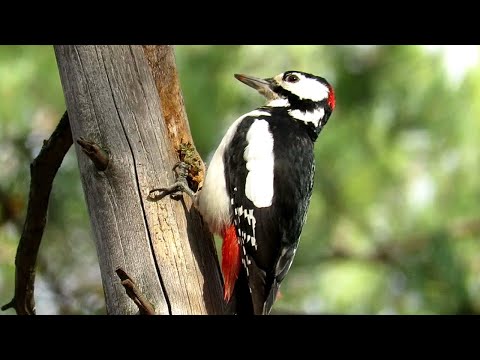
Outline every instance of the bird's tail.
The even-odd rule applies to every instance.
[[[235,285],[234,294],[230,306],[231,312],[237,315],[253,315],[254,311],[252,299],[252,295],[249,289],[248,278],[245,269],[242,267]]]

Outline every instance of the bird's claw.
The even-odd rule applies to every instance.
[[[191,197],[194,202],[195,200],[196,194],[189,188],[187,180],[190,165],[181,161],[176,163],[173,169],[176,173],[176,182],[172,185],[168,187],[152,189],[149,193],[149,198],[155,201],[157,201],[163,198],[169,194],[172,198],[176,198],[180,197],[184,192]],[[153,194],[157,192],[161,193],[158,196]]]

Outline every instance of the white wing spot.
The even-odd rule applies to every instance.
[[[251,209],[249,210],[245,209],[243,213],[245,219],[246,218],[247,220],[249,225],[252,225],[252,223],[255,219],[254,218],[253,211],[255,210]]]

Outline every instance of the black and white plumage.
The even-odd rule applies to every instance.
[[[237,313],[269,314],[280,286],[292,264],[306,216],[312,192],[315,167],[314,144],[320,132],[327,122],[335,106],[335,98],[332,86],[323,78],[298,71],[289,71],[268,79],[260,79],[236,74],[237,79],[254,88],[267,98],[267,104],[240,117],[229,128],[209,164],[203,186],[197,198],[197,207],[213,232],[220,234],[223,238],[222,253],[222,268],[225,284],[224,299],[229,300],[234,290]]]

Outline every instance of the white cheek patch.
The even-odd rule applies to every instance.
[[[271,206],[273,197],[274,164],[273,145],[273,136],[269,129],[268,121],[256,119],[252,124],[247,133],[246,139],[248,144],[245,149],[244,154],[244,158],[248,172],[245,188],[245,194],[250,201],[258,208]]]
[[[321,101],[328,98],[329,94],[329,90],[327,86],[314,79],[308,78],[298,73],[292,73],[299,77],[299,82],[291,83],[281,80],[282,86],[287,90],[296,95],[301,99],[307,99],[311,100],[315,102]]]
[[[319,108],[312,111],[303,112],[300,110],[289,110],[288,113],[294,118],[298,120],[303,121],[307,123],[312,123],[317,127],[318,127],[320,122],[323,118],[325,114],[325,112],[323,108]]]

